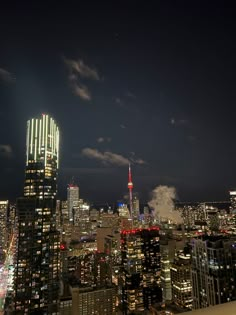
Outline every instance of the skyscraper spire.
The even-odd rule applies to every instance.
[[[128,183],[129,195],[130,213],[130,217],[133,221],[133,203],[132,192],[133,188],[132,177],[131,168],[131,164],[129,163],[128,179]]]

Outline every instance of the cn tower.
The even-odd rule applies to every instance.
[[[128,179],[128,183],[129,195],[130,211],[130,217],[133,221],[133,204],[132,199],[133,201],[132,194],[133,187],[132,178],[131,170],[131,166],[129,163]]]

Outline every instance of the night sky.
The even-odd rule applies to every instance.
[[[45,113],[52,115],[57,122],[61,132],[61,143],[59,181],[59,198],[65,198],[67,185],[72,177],[80,187],[81,197],[96,202],[111,202],[122,198],[127,191],[128,161],[132,162],[134,191],[138,192],[142,200],[148,199],[151,191],[158,185],[175,186],[180,201],[228,200],[228,189],[236,188],[236,78],[236,10],[226,1],[152,1],[139,1],[122,1],[96,2],[82,1],[58,3],[48,6],[42,1],[30,5],[20,1],[0,10],[0,198],[13,200],[22,195],[24,178],[26,121]]]

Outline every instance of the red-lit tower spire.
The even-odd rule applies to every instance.
[[[133,201],[132,194],[133,187],[132,178],[131,169],[131,165],[129,164],[128,180],[129,197],[130,209],[130,216],[132,220],[133,218],[133,203],[132,199]]]

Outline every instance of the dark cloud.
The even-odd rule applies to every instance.
[[[101,137],[97,138],[97,141],[98,143],[111,142],[112,138],[111,140],[111,137]]]
[[[84,63],[81,59],[77,61],[72,59],[63,58],[64,61],[67,67],[69,72],[68,79],[69,79],[69,83],[75,95],[79,96],[82,99],[86,101],[90,101],[92,98],[92,96],[88,86],[83,83],[82,82],[83,78],[85,78],[93,80],[100,80],[99,74],[98,74],[97,70],[90,67]]]
[[[0,157],[9,158],[11,158],[13,155],[12,147],[10,145],[6,144],[1,144],[0,147]]]
[[[141,165],[146,164],[146,162],[140,158],[136,158],[129,159],[119,154],[114,153],[109,151],[101,152],[96,149],[90,148],[84,148],[82,151],[82,156],[86,156],[86,157],[100,161],[104,164],[107,165],[127,166],[130,162]]]
[[[7,83],[13,83],[15,80],[15,76],[14,78],[13,74],[6,70],[2,68],[0,68],[0,81],[3,81]]]

